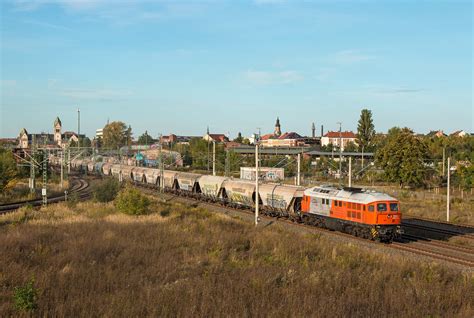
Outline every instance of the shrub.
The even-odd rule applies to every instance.
[[[94,198],[96,201],[104,203],[112,201],[115,199],[120,189],[120,184],[116,179],[112,178],[108,178],[98,183],[94,188]]]
[[[34,278],[25,284],[27,285],[16,287],[14,290],[14,304],[16,309],[22,311],[34,311],[37,307],[37,291],[34,286]]]
[[[118,210],[123,213],[131,215],[140,215],[147,214],[150,203],[150,200],[145,196],[138,190],[129,186],[125,187],[118,195],[116,199],[115,204]]]
[[[76,207],[76,206],[79,201],[79,194],[76,192],[72,192],[74,193],[69,194],[67,198],[67,206],[72,209]]]

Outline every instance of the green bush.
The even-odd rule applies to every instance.
[[[67,202],[66,202],[68,207],[72,209],[74,209],[79,201],[79,194],[77,192],[73,192],[67,196]]]
[[[14,290],[14,304],[16,309],[20,311],[34,311],[37,307],[37,291],[34,286],[34,279],[31,279],[26,285],[17,287]]]
[[[94,190],[94,198],[96,201],[104,203],[112,201],[115,199],[120,189],[120,183],[114,178],[108,178],[95,185]]]
[[[148,209],[151,201],[138,190],[132,187],[128,186],[121,191],[120,191],[116,199],[115,204],[118,210],[123,213],[131,215],[143,215],[148,213]]]

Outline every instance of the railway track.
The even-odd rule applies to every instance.
[[[456,236],[464,238],[470,240],[474,240],[474,229],[468,228],[464,231],[458,230],[455,228],[450,229],[445,227],[439,227],[439,225],[435,223],[431,224],[425,223],[426,224],[414,223],[407,223],[406,221],[401,224],[405,231],[411,233],[416,232],[424,234],[423,238],[424,237],[434,239],[445,239]]]
[[[325,229],[301,223],[297,223],[287,219],[277,218],[261,215],[261,219],[281,223],[290,224],[293,226],[303,227],[313,231],[325,233],[338,236],[347,239],[359,241],[367,244],[371,244],[390,249],[398,250],[410,253],[415,255],[419,255],[442,261],[451,263],[474,269],[474,250],[467,247],[458,246],[442,241],[428,239],[422,236],[408,235],[404,235],[402,240],[391,244],[383,244],[354,236],[349,234]],[[217,203],[208,202],[197,200],[193,198],[180,196],[174,194],[166,193],[170,197],[166,198],[167,202],[177,199],[182,202],[195,204],[206,207],[218,208],[224,211],[230,211],[254,216],[252,211],[228,207],[225,207]],[[157,195],[157,192],[145,187],[138,186],[146,192],[153,195]]]
[[[436,224],[442,226],[449,226],[447,227],[462,229],[460,230],[474,231],[474,226],[469,224],[458,224],[439,220],[435,219],[422,217],[411,215],[404,215],[404,219],[411,221],[426,222]]]
[[[68,191],[68,196],[74,194],[78,194],[79,199],[84,199],[89,198],[91,194],[89,190],[89,184],[86,180],[78,178],[74,178],[73,185]],[[34,199],[30,200],[26,200],[0,205],[0,215],[8,213],[16,210],[24,206],[29,205],[34,207],[41,206],[43,203],[42,199]],[[58,196],[48,197],[48,204],[61,202],[65,200],[65,195],[56,195]]]

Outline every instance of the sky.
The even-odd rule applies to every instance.
[[[239,131],[247,136],[261,129],[262,133],[273,132],[276,116],[280,117],[283,131],[295,131],[302,135],[310,135],[312,122],[326,131],[339,129],[338,122],[342,122],[342,129],[356,131],[361,109],[372,109],[376,131],[383,132],[394,126],[407,127],[421,133],[441,129],[448,133],[462,129],[473,133],[473,28],[472,24],[473,6],[471,1],[306,1],[262,0],[247,1],[69,0],[2,0],[0,6],[1,15],[0,62],[0,133],[1,137],[16,137],[24,126],[29,132],[51,132],[56,115],[61,118],[64,130],[77,131],[77,108],[81,109],[81,132],[92,136],[109,121],[119,120],[131,125],[136,138],[147,130],[149,134],[203,135],[209,125],[211,133],[223,133],[235,137]]]

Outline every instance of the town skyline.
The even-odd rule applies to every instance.
[[[175,133],[186,135],[200,135],[209,127],[212,132],[248,136],[260,129],[264,132],[271,132],[276,117],[281,117],[283,130],[309,135],[313,121],[327,130],[338,130],[337,122],[343,122],[343,130],[355,131],[361,108],[372,109],[376,131],[383,132],[394,126],[411,128],[419,134],[441,129],[448,134],[457,130],[473,131],[472,86],[472,3],[468,1],[419,3],[391,2],[332,2],[318,1],[311,3],[278,1],[214,2],[121,1],[113,3],[107,0],[25,0],[2,2],[1,59],[1,137],[16,137],[23,127],[35,133],[51,129],[51,118],[60,117],[68,130],[76,131],[77,108],[81,109],[81,131],[92,136],[109,121],[119,120],[131,125],[136,137],[147,130],[152,135]]]

